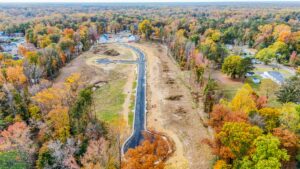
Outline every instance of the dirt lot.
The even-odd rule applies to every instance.
[[[167,56],[166,49],[156,44],[144,43],[139,44],[133,44],[145,52],[147,59],[147,107],[148,111],[147,118],[147,127],[165,133],[175,142],[176,150],[173,156],[168,161],[167,169],[176,169],[206,169],[211,168],[211,164],[213,159],[210,148],[206,145],[202,144],[201,140],[205,138],[211,138],[211,135],[208,129],[203,126],[201,118],[205,117],[201,106],[196,108],[193,104],[191,92],[188,87],[183,81],[188,80],[182,75],[184,74],[178,67],[172,59]]]
[[[100,64],[96,63],[96,59],[106,58],[112,60],[135,60],[137,56],[130,49],[123,47],[119,45],[110,44],[108,45],[98,45],[74,59],[64,67],[62,68],[58,77],[56,78],[55,83],[64,81],[64,79],[74,73],[79,73],[83,76],[83,81],[88,84],[94,84],[100,82],[106,82],[104,85],[95,91],[95,110],[97,115],[100,119],[105,121],[109,123],[122,115],[127,125],[127,129],[124,135],[125,139],[129,133],[131,129],[128,123],[128,115],[131,110],[129,108],[131,104],[131,97],[134,92],[133,87],[136,75],[136,65],[122,64]],[[104,52],[113,49],[119,52],[119,56],[109,56],[104,54]]]

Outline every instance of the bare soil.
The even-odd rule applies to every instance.
[[[155,130],[164,133],[174,141],[176,148],[176,150],[172,157],[167,162],[167,169],[188,169],[207,169],[211,168],[213,157],[210,148],[206,145],[201,143],[201,140],[212,137],[211,131],[203,125],[203,120],[205,117],[202,106],[194,106],[193,97],[192,93],[186,84],[182,82],[187,80],[178,66],[170,57],[168,57],[166,49],[162,46],[155,43],[143,43],[139,44],[132,44],[145,52],[147,60],[147,128]],[[170,99],[165,99],[171,97],[169,96],[177,96]]]
[[[54,83],[62,82],[73,73],[80,73],[82,77],[83,82],[87,84],[94,85],[101,88],[102,87],[97,84],[105,82],[105,84],[110,83],[114,83],[118,79],[125,79],[126,81],[122,92],[126,95],[125,100],[122,107],[122,111],[118,112],[124,117],[126,124],[128,124],[128,115],[131,110],[129,109],[131,102],[130,98],[133,92],[133,83],[136,79],[136,65],[118,64],[100,64],[96,63],[96,60],[102,58],[107,58],[113,60],[135,60],[137,57],[132,50],[119,45],[113,44],[109,44],[105,45],[97,45],[90,49],[90,50],[83,53],[62,68],[58,76],[54,81]],[[108,50],[113,50],[120,54],[116,56],[105,55],[104,52]],[[130,125],[127,125],[123,136],[125,140],[129,134],[131,130]]]

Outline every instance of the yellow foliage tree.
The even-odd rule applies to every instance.
[[[23,72],[23,67],[19,66],[15,66],[13,67],[8,67],[6,70],[7,81],[14,84],[20,85],[25,84],[26,80],[27,81],[26,77]]]
[[[257,110],[255,100],[254,102],[253,95],[254,91],[253,90],[249,84],[245,84],[241,89],[239,89],[235,96],[232,100],[230,104],[231,109],[234,111],[243,111],[241,112],[250,113],[248,112],[253,111]]]
[[[69,110],[68,107],[64,107],[58,106],[50,111],[47,116],[47,121],[49,126],[54,130],[53,134],[52,134],[54,138],[58,139],[63,142],[67,141],[66,140],[70,135],[70,121],[68,111]]]
[[[149,39],[153,29],[151,22],[148,20],[144,20],[138,25],[138,29],[141,34],[147,39]]]
[[[66,91],[60,88],[56,88],[50,87],[52,88],[48,88],[41,91],[34,96],[33,95],[33,100],[37,102],[41,108],[42,112],[46,112],[46,113],[56,106],[58,105],[62,105],[64,102],[65,97],[66,95]]]
[[[278,127],[279,123],[279,121],[280,111],[278,109],[274,108],[270,108],[266,107],[268,108],[263,108],[259,110],[259,114],[263,117],[264,117],[265,125],[266,130],[269,132],[271,132],[273,129],[274,128]]]
[[[76,91],[80,85],[81,83],[81,74],[79,73],[75,73],[71,74],[67,79],[66,77],[65,84],[69,89],[70,89],[74,91]]]
[[[231,168],[230,165],[227,164],[226,161],[222,160],[218,160],[215,164],[213,168],[214,169],[230,169]]]
[[[39,35],[38,38],[38,47],[43,48],[44,48],[51,44],[51,40],[50,40],[49,36],[45,35]]]

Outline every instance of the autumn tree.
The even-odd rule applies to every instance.
[[[39,83],[39,81],[43,74],[43,70],[40,64],[40,53],[39,53],[35,51],[28,51],[25,55],[26,60],[25,58],[23,65],[24,68],[24,72],[26,76],[27,77],[30,84],[35,84]]]
[[[227,162],[223,160],[218,160],[214,165],[213,169],[230,169],[231,167],[231,165],[229,164],[227,164]]]
[[[274,108],[270,108],[266,107],[267,108],[263,108],[258,111],[261,116],[263,117],[265,125],[265,128],[267,132],[271,132],[273,129],[274,128],[278,127],[279,126],[279,122],[280,112],[278,109]]]
[[[53,129],[53,133],[52,135],[54,139],[58,139],[62,142],[65,142],[70,135],[70,118],[68,112],[69,111],[67,107],[56,107],[50,111],[47,115],[47,122],[49,126],[49,127]]]
[[[230,104],[231,109],[234,111],[241,111],[247,113],[248,113],[257,109],[256,106],[256,104],[253,98],[253,90],[249,84],[245,84],[242,88],[238,90],[236,94],[232,100]]]
[[[269,168],[276,169],[280,169],[282,165],[280,161],[288,161],[289,159],[289,155],[287,155],[287,153],[285,149],[280,149],[280,142],[278,138],[273,136],[270,134],[268,135],[264,135],[257,138],[254,142],[254,144],[256,148],[254,153],[248,157],[244,157],[244,158],[241,164],[240,168],[244,168],[263,169]]]
[[[241,123],[237,122],[229,122],[225,123],[220,133],[216,135],[218,139],[220,139],[222,144],[230,149],[230,150],[235,156],[235,158],[242,158],[248,152],[250,147],[252,146],[252,142],[259,136],[262,135],[262,131],[259,127],[255,126],[252,126],[246,123],[242,122]]]
[[[297,105],[293,103],[286,103],[284,104],[283,104],[280,110],[281,114],[279,118],[281,126],[284,128],[288,129],[296,133],[299,133],[300,131],[300,109],[299,105]]]
[[[108,161],[108,149],[109,143],[104,138],[100,138],[97,140],[90,140],[88,144],[86,152],[80,160],[83,166],[83,169],[98,168],[105,168]]]
[[[152,34],[153,27],[152,26],[151,22],[148,20],[144,20],[138,25],[138,29],[141,34],[147,39],[149,39],[151,34]]]
[[[27,80],[26,76],[25,76],[23,71],[23,67],[19,66],[14,66],[16,67],[8,67],[6,70],[7,81],[18,86],[25,84]]]
[[[247,115],[245,113],[241,112],[232,112],[229,107],[226,106],[221,104],[217,104],[213,106],[213,109],[211,113],[210,114],[210,118],[209,123],[214,129],[218,134],[221,130],[225,122],[243,122],[247,123],[248,119]]]
[[[277,56],[276,55],[272,49],[268,48],[265,48],[261,50],[255,55],[256,60],[257,59],[258,59],[266,64],[270,63],[272,59],[273,59]]]
[[[74,46],[74,41],[70,39],[66,38],[62,39],[61,39],[58,45],[59,45],[60,50],[66,55],[66,60],[67,62],[71,60],[72,50]]]
[[[246,58],[243,59],[243,58],[239,56],[236,56],[232,55],[234,56],[230,56],[226,58],[225,58],[224,62],[222,65],[222,72],[226,73],[228,75],[232,77],[230,78],[236,78],[237,75],[239,78],[244,77],[246,73],[254,69],[253,65],[252,64],[250,59]]]
[[[288,45],[285,43],[281,41],[278,41],[268,47],[275,53],[276,57],[276,61],[280,63],[284,62],[288,62],[289,60],[290,55],[289,54]]]
[[[216,103],[217,99],[216,101],[217,97],[216,99],[217,94],[216,89],[217,91],[218,86],[215,80],[213,79],[209,78],[207,83],[204,89],[204,111],[207,112],[207,113],[212,111],[213,105]]]
[[[91,107],[90,109],[92,102],[92,90],[91,88],[87,88],[80,91],[75,103],[73,107],[71,108],[70,115],[72,119],[71,118],[72,132],[75,133],[83,133],[85,130],[89,121],[94,118],[95,118],[91,113]]]
[[[67,168],[78,169],[80,168],[75,158],[76,153],[79,151],[80,147],[79,148],[80,143],[73,139],[68,139],[65,144],[64,144],[58,140],[52,140],[43,144],[39,151],[38,158],[36,162],[36,168],[40,169],[47,168]]]
[[[276,25],[274,28],[273,34],[274,38],[279,40],[280,41],[284,42],[288,42],[291,35],[291,27],[285,24],[278,24],[280,25]]]
[[[63,65],[63,61],[59,54],[59,53],[56,46],[52,45],[51,45],[46,48],[42,50],[40,58],[40,63],[42,66],[45,73],[45,76],[50,79],[54,79],[57,75],[59,70]]]
[[[269,46],[272,42],[273,38],[273,32],[274,26],[271,24],[264,24],[266,25],[262,25],[258,26],[259,31],[260,31],[256,36],[255,42],[254,46],[257,47],[255,46],[260,46],[262,48]]]
[[[129,149],[126,153],[124,159],[122,163],[122,168],[127,169],[137,168],[142,169],[147,169],[151,168],[156,169],[163,169],[165,165],[164,162],[166,158],[168,155],[169,149],[169,145],[166,140],[162,137],[157,135],[158,136],[154,136],[154,138],[150,137],[146,137],[145,141],[139,146],[138,146],[134,149]]]
[[[8,127],[7,129],[0,132],[0,140],[2,140],[0,144],[0,157],[4,160],[0,163],[0,167],[6,168],[13,167],[9,165],[14,165],[18,166],[21,162],[25,163],[27,167],[31,166],[33,163],[34,158],[33,156],[35,152],[36,148],[33,143],[33,140],[30,139],[30,129],[26,124],[25,122],[16,122]],[[16,155],[15,164],[8,164],[6,160],[8,159],[8,158],[4,156],[8,156],[9,155]]]
[[[67,92],[63,90],[64,89],[51,87],[52,88],[48,88],[41,91],[34,96],[32,97],[34,101],[36,101],[41,109],[43,113],[47,113],[58,105],[63,105],[67,102],[64,100]]]
[[[277,93],[278,100],[283,103],[291,102],[298,103],[300,102],[300,76],[294,76],[290,78],[282,85]]]
[[[36,34],[35,34],[33,29],[27,29],[26,32],[25,37],[27,42],[32,43],[36,45],[37,43],[37,38]]]
[[[196,79],[197,83],[198,83],[202,84],[203,80],[204,72],[205,72],[205,68],[201,65],[197,65],[196,67],[195,65],[194,71],[196,75]]]
[[[299,149],[299,144],[298,142],[299,138],[296,134],[292,132],[287,129],[277,128],[275,128],[272,134],[277,137],[280,141],[280,147],[286,149],[289,156],[290,156],[291,162],[292,164],[295,159],[297,154],[297,152]]]
[[[204,40],[205,41],[200,44],[200,49],[204,56],[208,59],[219,65],[220,65],[223,63],[224,59],[227,55],[228,52],[227,51],[225,47],[219,42],[214,41],[212,38],[213,38],[218,41],[219,35],[218,33],[213,36],[214,37],[209,37]]]

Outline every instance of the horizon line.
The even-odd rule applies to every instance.
[[[88,1],[84,2],[76,1],[71,1],[67,2],[63,1],[59,1],[55,2],[51,1],[13,1],[7,2],[0,0],[0,5],[1,3],[10,4],[18,3],[25,4],[35,4],[33,3],[40,4],[44,4],[42,3],[49,4],[63,4],[74,3],[78,4],[83,3],[97,3],[101,4],[110,3],[110,4],[117,3],[124,3],[122,4],[131,3],[138,3],[142,4],[149,3],[226,3],[231,2],[246,3],[250,3],[254,2],[259,3],[276,3],[280,2],[283,3],[296,2],[300,2],[300,0],[290,0],[286,1],[278,0],[251,0],[247,1],[241,0],[227,0],[223,1],[219,0],[213,0],[195,1],[172,1],[162,1],[164,2],[158,1],[145,1],[141,2],[129,1],[110,1],[106,2],[102,1]]]

